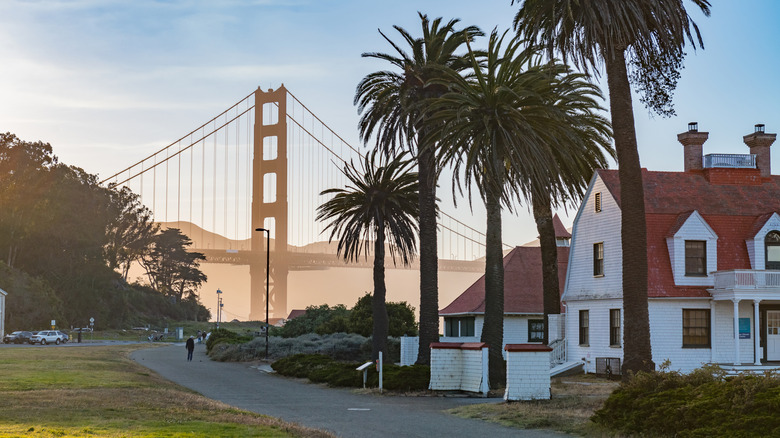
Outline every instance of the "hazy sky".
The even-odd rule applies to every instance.
[[[463,24],[476,24],[488,33],[493,28],[508,29],[517,7],[510,0],[481,2],[454,0],[414,1],[245,0],[196,1],[102,0],[2,0],[0,10],[0,132],[11,132],[26,140],[42,140],[52,144],[60,160],[104,177],[172,142],[259,87],[276,89],[281,83],[347,140],[357,145],[357,112],[352,102],[356,84],[366,74],[386,66],[360,56],[363,52],[391,50],[376,29],[398,39],[392,25],[399,25],[419,36],[418,10],[432,17],[460,18]],[[675,134],[686,130],[688,121],[698,121],[700,130],[711,132],[704,153],[748,153],[741,136],[751,133],[755,123],[765,123],[767,132],[780,131],[778,64],[780,1],[714,2],[710,19],[693,12],[705,40],[705,50],[689,51],[675,99],[678,116],[668,119],[654,118],[636,101],[635,112],[642,165],[652,170],[682,170],[682,151]],[[523,206],[519,218],[506,217],[504,225],[507,243],[520,244],[537,236]],[[473,226],[484,230],[484,220],[479,213],[470,219]],[[775,173],[780,172],[780,151],[773,158]],[[439,197],[450,200],[449,190],[442,190]],[[458,216],[468,218],[472,215],[466,211]]]

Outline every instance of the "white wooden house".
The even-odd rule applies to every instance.
[[[541,248],[537,246],[517,246],[504,256],[504,344],[534,343],[542,341],[544,329]],[[480,340],[484,321],[485,301],[485,279],[483,275],[460,295],[449,305],[439,311],[439,315],[444,318],[444,335],[441,342],[476,342]],[[560,288],[562,292],[567,267],[571,234],[565,228],[556,214],[553,219],[558,247],[558,267]],[[561,323],[556,321],[550,335],[550,342],[563,337]]]
[[[674,370],[689,371],[708,363],[735,365],[758,365],[775,362],[780,366],[780,176],[771,175],[769,149],[777,134],[764,134],[763,125],[757,125],[754,133],[743,137],[751,154],[713,154],[702,157],[702,146],[708,136],[691,123],[688,131],[677,136],[684,148],[684,172],[660,172],[643,170],[647,230],[648,296],[653,361],[658,365],[668,360]],[[567,280],[562,300],[566,308],[566,337],[569,360],[582,360],[590,373],[606,358],[623,359],[623,330],[620,186],[616,170],[599,170],[591,180],[586,196],[574,221]]]

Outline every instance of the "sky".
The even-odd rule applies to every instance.
[[[363,52],[391,51],[378,29],[397,41],[396,24],[419,36],[418,10],[432,17],[459,18],[463,25],[477,25],[486,32],[509,29],[517,7],[509,0],[480,2],[455,0],[395,1],[317,0],[166,0],[3,0],[0,4],[0,132],[10,132],[25,140],[50,142],[60,161],[105,177],[169,144],[258,88],[277,88],[281,83],[346,140],[357,146],[357,111],[352,102],[356,85],[364,75],[387,67],[380,61],[360,57]],[[636,98],[634,110],[642,166],[651,170],[682,171],[682,147],[675,138],[692,121],[699,122],[699,130],[711,133],[703,153],[748,153],[741,137],[752,132],[755,123],[765,123],[768,134],[780,131],[780,81],[776,81],[780,43],[780,2],[765,0],[713,2],[712,15],[708,19],[685,2],[704,36],[705,50],[689,50],[674,99],[677,115],[669,118],[652,117]],[[513,245],[536,239],[537,232],[525,206],[518,206],[517,214],[504,216],[504,241]],[[473,213],[460,201],[457,216],[476,228],[484,229],[484,215],[477,206]],[[447,211],[452,212],[450,189],[442,188],[439,193]],[[570,227],[576,210],[560,211],[565,225]],[[773,168],[780,173],[780,152],[773,157]],[[605,76],[598,82],[606,90]]]

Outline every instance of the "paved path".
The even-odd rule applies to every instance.
[[[499,399],[490,399],[451,397],[410,397],[357,394],[345,389],[336,389],[285,378],[253,368],[246,364],[211,361],[206,355],[204,345],[197,344],[193,361],[188,363],[183,343],[172,346],[139,350],[132,353],[132,359],[167,379],[196,391],[207,397],[247,410],[330,432],[342,437],[463,437],[488,436],[492,438],[509,437],[562,437],[566,435],[548,431],[511,429],[499,425],[478,420],[463,419],[441,412],[447,409],[474,403],[497,402]]]

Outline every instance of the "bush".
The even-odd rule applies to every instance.
[[[686,375],[676,372],[665,372],[639,373],[624,383],[608,398],[603,407],[591,419],[596,423],[624,434],[643,434],[653,436],[703,437],[732,436],[780,436],[780,416],[775,415],[780,408],[780,380],[772,373],[763,376],[743,375],[725,378],[718,367],[705,367]]]
[[[215,346],[219,344],[242,344],[251,341],[253,337],[246,335],[240,335],[232,331],[222,328],[217,328],[211,332],[211,334],[206,342],[207,352],[210,353]]]
[[[274,362],[271,366],[278,373],[285,376],[301,378],[305,377],[316,383],[324,383],[336,387],[363,387],[362,373],[356,370],[362,363],[339,362],[327,356],[319,354],[297,354]],[[414,391],[427,390],[429,385],[430,367],[422,365],[417,365],[409,367],[402,367],[392,364],[385,364],[383,371],[383,388],[390,390]],[[375,367],[368,367],[367,380],[367,387],[378,387],[378,373]]]

